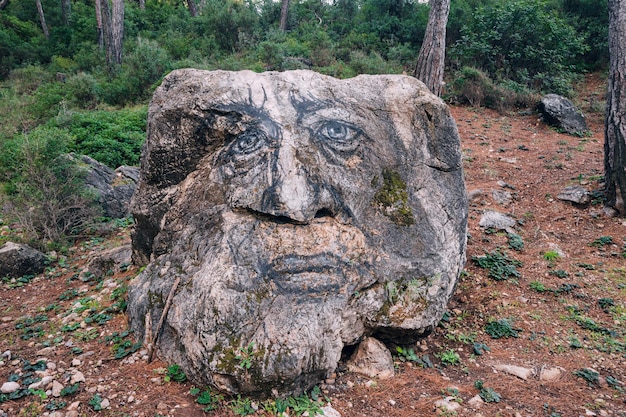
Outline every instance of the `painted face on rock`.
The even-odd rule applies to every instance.
[[[167,296],[173,276],[181,276],[181,289],[174,298],[163,337],[178,348],[166,350],[170,361],[183,364],[190,376],[232,392],[270,391],[273,386],[290,393],[309,386],[335,369],[344,345],[356,343],[363,335],[380,334],[397,342],[419,335],[439,320],[463,264],[466,230],[466,206],[456,128],[443,103],[429,94],[414,78],[397,76],[363,77],[340,81],[306,71],[258,74],[180,70],[167,77],[151,104],[147,145],[142,155],[143,182],[138,189],[134,213],[138,222],[132,248],[151,261],[129,292],[131,322],[140,332],[147,310],[159,315],[158,300]],[[257,356],[251,370],[242,370],[228,361],[253,342]]]

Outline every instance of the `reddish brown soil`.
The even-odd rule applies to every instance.
[[[323,392],[343,417],[458,415],[463,416],[566,416],[593,415],[626,416],[626,220],[604,216],[601,203],[578,208],[555,198],[563,187],[580,183],[593,191],[600,190],[603,171],[603,117],[601,113],[605,84],[598,76],[588,76],[576,104],[585,112],[593,135],[580,138],[561,134],[541,123],[533,112],[503,115],[489,110],[460,107],[451,108],[461,135],[467,190],[483,190],[470,203],[467,266],[450,305],[449,319],[414,349],[420,356],[428,354],[435,368],[424,368],[414,363],[398,361],[396,377],[372,383],[366,377],[339,371],[335,380],[322,385]],[[79,341],[74,333],[60,331],[60,320],[77,299],[61,301],[58,297],[69,289],[86,285],[79,280],[67,281],[74,274],[81,271],[90,253],[128,241],[128,233],[125,229],[103,242],[86,241],[76,245],[70,253],[67,269],[57,265],[54,271],[16,289],[0,283],[0,344],[0,353],[10,349],[12,357],[34,361],[48,334],[63,336],[63,341],[47,359],[66,369],[77,356],[64,343],[70,339],[90,356],[83,357],[80,368],[87,380],[75,394],[60,398],[69,404],[80,400],[79,415],[123,416],[127,415],[158,416],[234,416],[225,401],[216,412],[205,413],[190,394],[191,383],[164,382],[158,371],[167,365],[158,361],[148,364],[140,359],[131,364],[112,358],[111,346],[103,338],[127,327],[122,314],[96,328],[100,336],[90,341]],[[498,210],[524,222],[516,228],[524,243],[523,251],[510,249],[506,233],[487,233],[477,225],[484,210]],[[496,281],[470,259],[498,249],[524,264],[517,268],[522,276],[514,280]],[[50,400],[30,395],[19,400],[0,403],[0,408],[10,416],[41,416]],[[516,365],[539,371],[545,367],[562,367],[563,375],[558,381],[543,381],[536,375],[525,380],[493,369],[497,364]],[[45,335],[22,341],[20,330],[15,328],[21,317],[47,314],[49,321],[42,323]],[[484,330],[489,321],[508,318],[520,332],[517,338],[492,339]],[[472,407],[467,402],[480,392],[474,385],[479,380],[502,396],[500,401]],[[456,414],[437,408],[434,402],[454,392],[461,407]],[[100,395],[110,400],[111,409],[95,412],[88,404],[98,386]],[[506,207],[496,203],[490,194],[493,189],[511,192],[513,199]],[[592,367],[601,377],[593,386],[573,372]],[[444,367],[439,355],[450,350],[457,352],[461,363]],[[0,383],[5,381],[18,366],[7,363],[0,367]],[[479,356],[473,354],[471,341],[486,344],[491,351]],[[133,269],[111,277],[119,283],[126,282],[138,272]],[[549,262],[543,254],[559,249],[565,256]],[[600,238],[611,236],[613,243],[597,246],[589,245]],[[97,297],[99,289],[89,283],[89,294]],[[45,307],[57,303],[58,310],[45,312]],[[102,307],[112,302],[103,296]],[[497,181],[503,181],[511,187],[503,188]],[[129,394],[136,400],[128,403]]]

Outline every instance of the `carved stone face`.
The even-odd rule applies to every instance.
[[[182,365],[191,376],[232,392],[267,393],[273,388],[285,393],[298,392],[334,371],[344,345],[356,343],[364,335],[375,334],[394,341],[416,339],[440,319],[464,262],[465,234],[467,211],[456,128],[444,105],[413,78],[397,76],[365,77],[341,81],[306,71],[258,74],[184,70],[171,74],[155,94],[150,111],[148,142],[142,156],[142,178],[133,206],[138,225],[133,239],[135,259],[152,259],[129,293],[131,325],[142,332],[145,313],[159,314],[159,303],[149,303],[156,293],[165,299],[174,276],[180,276],[185,288],[176,294],[159,349],[163,356]],[[249,348],[253,365],[243,370],[234,362]]]

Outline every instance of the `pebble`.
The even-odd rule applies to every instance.
[[[106,409],[110,408],[110,401],[106,398],[101,401],[101,407],[104,409]]]
[[[396,401],[392,399],[388,400],[388,402],[391,406],[395,406],[396,405]]]
[[[480,396],[478,394],[468,400],[467,405],[475,409],[479,409],[484,403],[484,402]]]
[[[81,382],[85,382],[85,378],[83,373],[79,371],[77,371],[71,376],[70,383],[71,384],[73,384]]]
[[[76,401],[72,403],[67,407],[68,412],[69,411],[73,411],[78,410],[79,404],[80,406],[80,401]]]
[[[16,382],[10,381],[2,384],[0,388],[0,392],[3,393],[12,393],[16,391],[20,388],[20,384]]]
[[[80,360],[75,358],[76,359],[73,359],[71,364],[73,367],[77,367],[81,365],[81,361]]]
[[[57,397],[61,396],[61,392],[64,387],[61,383],[55,380],[52,384],[52,396]]]
[[[33,383],[27,387],[30,389],[36,390],[46,386],[55,379],[51,376],[44,376],[40,381]]]

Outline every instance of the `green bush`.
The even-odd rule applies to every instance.
[[[448,85],[444,97],[449,101],[470,105],[476,107],[482,106],[502,112],[515,108],[527,108],[535,106],[539,99],[538,94],[532,92],[527,88],[511,80],[503,80],[500,84],[496,84],[486,73],[478,69],[471,67],[464,67],[454,75],[453,79]]]
[[[578,61],[588,49],[583,37],[567,21],[562,18],[543,0],[511,0],[477,8],[473,17],[461,30],[461,39],[448,52],[453,61],[478,68],[484,71],[493,79],[509,79],[537,90],[561,94],[569,93],[573,72]]]
[[[3,205],[6,217],[19,224],[27,237],[40,247],[49,242],[59,242],[67,236],[82,231],[99,215],[94,203],[96,197],[88,191],[83,181],[84,173],[74,160],[65,156],[71,139],[68,133],[56,128],[40,127],[27,134],[18,135],[0,144],[0,175],[5,193]]]
[[[68,132],[72,139],[68,146],[68,150],[81,154],[89,155],[100,162],[110,167],[115,168],[121,165],[138,165],[141,147],[145,139],[147,112],[147,106],[141,107],[112,111],[72,112],[59,117],[50,122],[49,126],[61,128]]]

